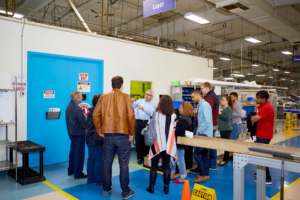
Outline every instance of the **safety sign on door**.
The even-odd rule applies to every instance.
[[[84,115],[86,118],[89,112],[89,108],[91,108],[91,107],[88,103],[82,102],[84,103],[81,103],[78,105],[82,110],[84,114]]]
[[[77,91],[84,92],[90,92],[90,82],[78,82],[77,87]]]
[[[44,98],[55,98],[55,91],[53,90],[44,90]]]
[[[88,73],[79,73],[79,80],[83,80],[88,81]]]

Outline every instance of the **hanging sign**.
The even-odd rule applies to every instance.
[[[91,106],[87,103],[81,103],[77,105],[82,109],[82,110],[84,114],[84,115],[86,118],[89,112],[89,108],[91,108]]]
[[[77,91],[84,92],[90,92],[90,82],[78,82],[77,85]]]
[[[214,91],[216,95],[221,95],[221,86],[215,86],[215,87]]]
[[[176,0],[145,0],[147,1],[143,1],[143,18],[144,18],[160,13],[170,10],[175,9],[176,5],[176,3],[175,5]]]
[[[300,55],[295,55],[297,56],[292,56],[292,63],[299,63],[300,61]]]
[[[194,187],[191,200],[217,200],[216,194],[214,189],[209,188],[198,184],[195,184]]]
[[[12,75],[12,87],[14,90],[17,89],[17,91],[26,91],[27,85],[27,79],[26,75],[23,75],[23,82],[22,84],[21,75]]]
[[[44,98],[55,98],[55,91],[53,90],[44,90]]]
[[[84,80],[88,81],[88,73],[79,73],[79,80]]]

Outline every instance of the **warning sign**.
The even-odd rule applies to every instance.
[[[77,87],[77,91],[84,92],[90,92],[90,82],[78,82]]]
[[[55,98],[55,91],[53,90],[44,90],[44,98]]]
[[[88,81],[88,73],[79,73],[79,80],[84,80]]]
[[[217,200],[216,194],[214,189],[209,188],[198,184],[195,184],[194,187],[191,200]]]
[[[89,108],[91,108],[91,106],[87,103],[81,103],[78,105],[82,110],[83,112],[85,117],[87,117],[87,116],[89,112]]]

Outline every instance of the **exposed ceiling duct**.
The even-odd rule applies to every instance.
[[[300,41],[300,28],[289,21],[276,12],[276,8],[264,0],[208,0],[215,4],[217,9],[225,9],[229,12],[233,13],[244,18],[251,22],[272,32],[284,38],[285,38],[291,42],[295,42]],[[291,3],[293,2],[288,2]]]

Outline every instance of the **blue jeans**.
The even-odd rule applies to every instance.
[[[217,168],[217,150],[213,149],[209,149],[209,160],[208,165],[209,163],[209,168]],[[215,137],[216,130],[213,130],[213,137]]]
[[[87,171],[87,182],[96,182],[96,184],[101,184],[103,183],[102,179],[103,165],[103,153],[104,151],[102,146],[92,146],[88,145],[88,154]]]
[[[239,137],[241,127],[242,129],[242,124],[238,124],[234,123],[232,125],[232,132],[230,136],[230,139],[233,140],[240,138]]]
[[[209,167],[208,163],[209,155],[210,150],[205,148],[197,147],[195,147],[194,154],[194,159],[196,160],[198,167],[200,176],[209,176]]]
[[[118,151],[118,155],[120,171],[120,183],[122,191],[122,197],[124,197],[130,192],[129,183],[129,164],[131,148],[131,142],[128,141],[129,137],[128,135],[120,134],[105,134],[104,144],[103,146],[104,150],[104,154],[103,177],[103,190],[105,191],[109,191],[111,190],[112,182],[111,183],[112,175],[112,166],[116,152],[117,151]]]
[[[177,148],[178,159],[177,161],[174,166],[171,162],[170,163],[171,173],[174,174],[176,173],[176,165],[177,162],[177,167],[178,166],[181,178],[186,178],[187,176],[186,172],[185,157],[185,149],[183,148]]]
[[[256,143],[258,143],[269,144],[271,139],[265,139],[257,137],[256,138]],[[268,167],[266,167],[266,180],[271,180],[271,177],[270,172]]]
[[[85,137],[77,137],[71,136],[69,135],[71,142],[71,146],[69,156],[69,165],[68,172],[69,174],[74,173],[74,177],[80,177],[83,173],[84,158],[85,152]]]

